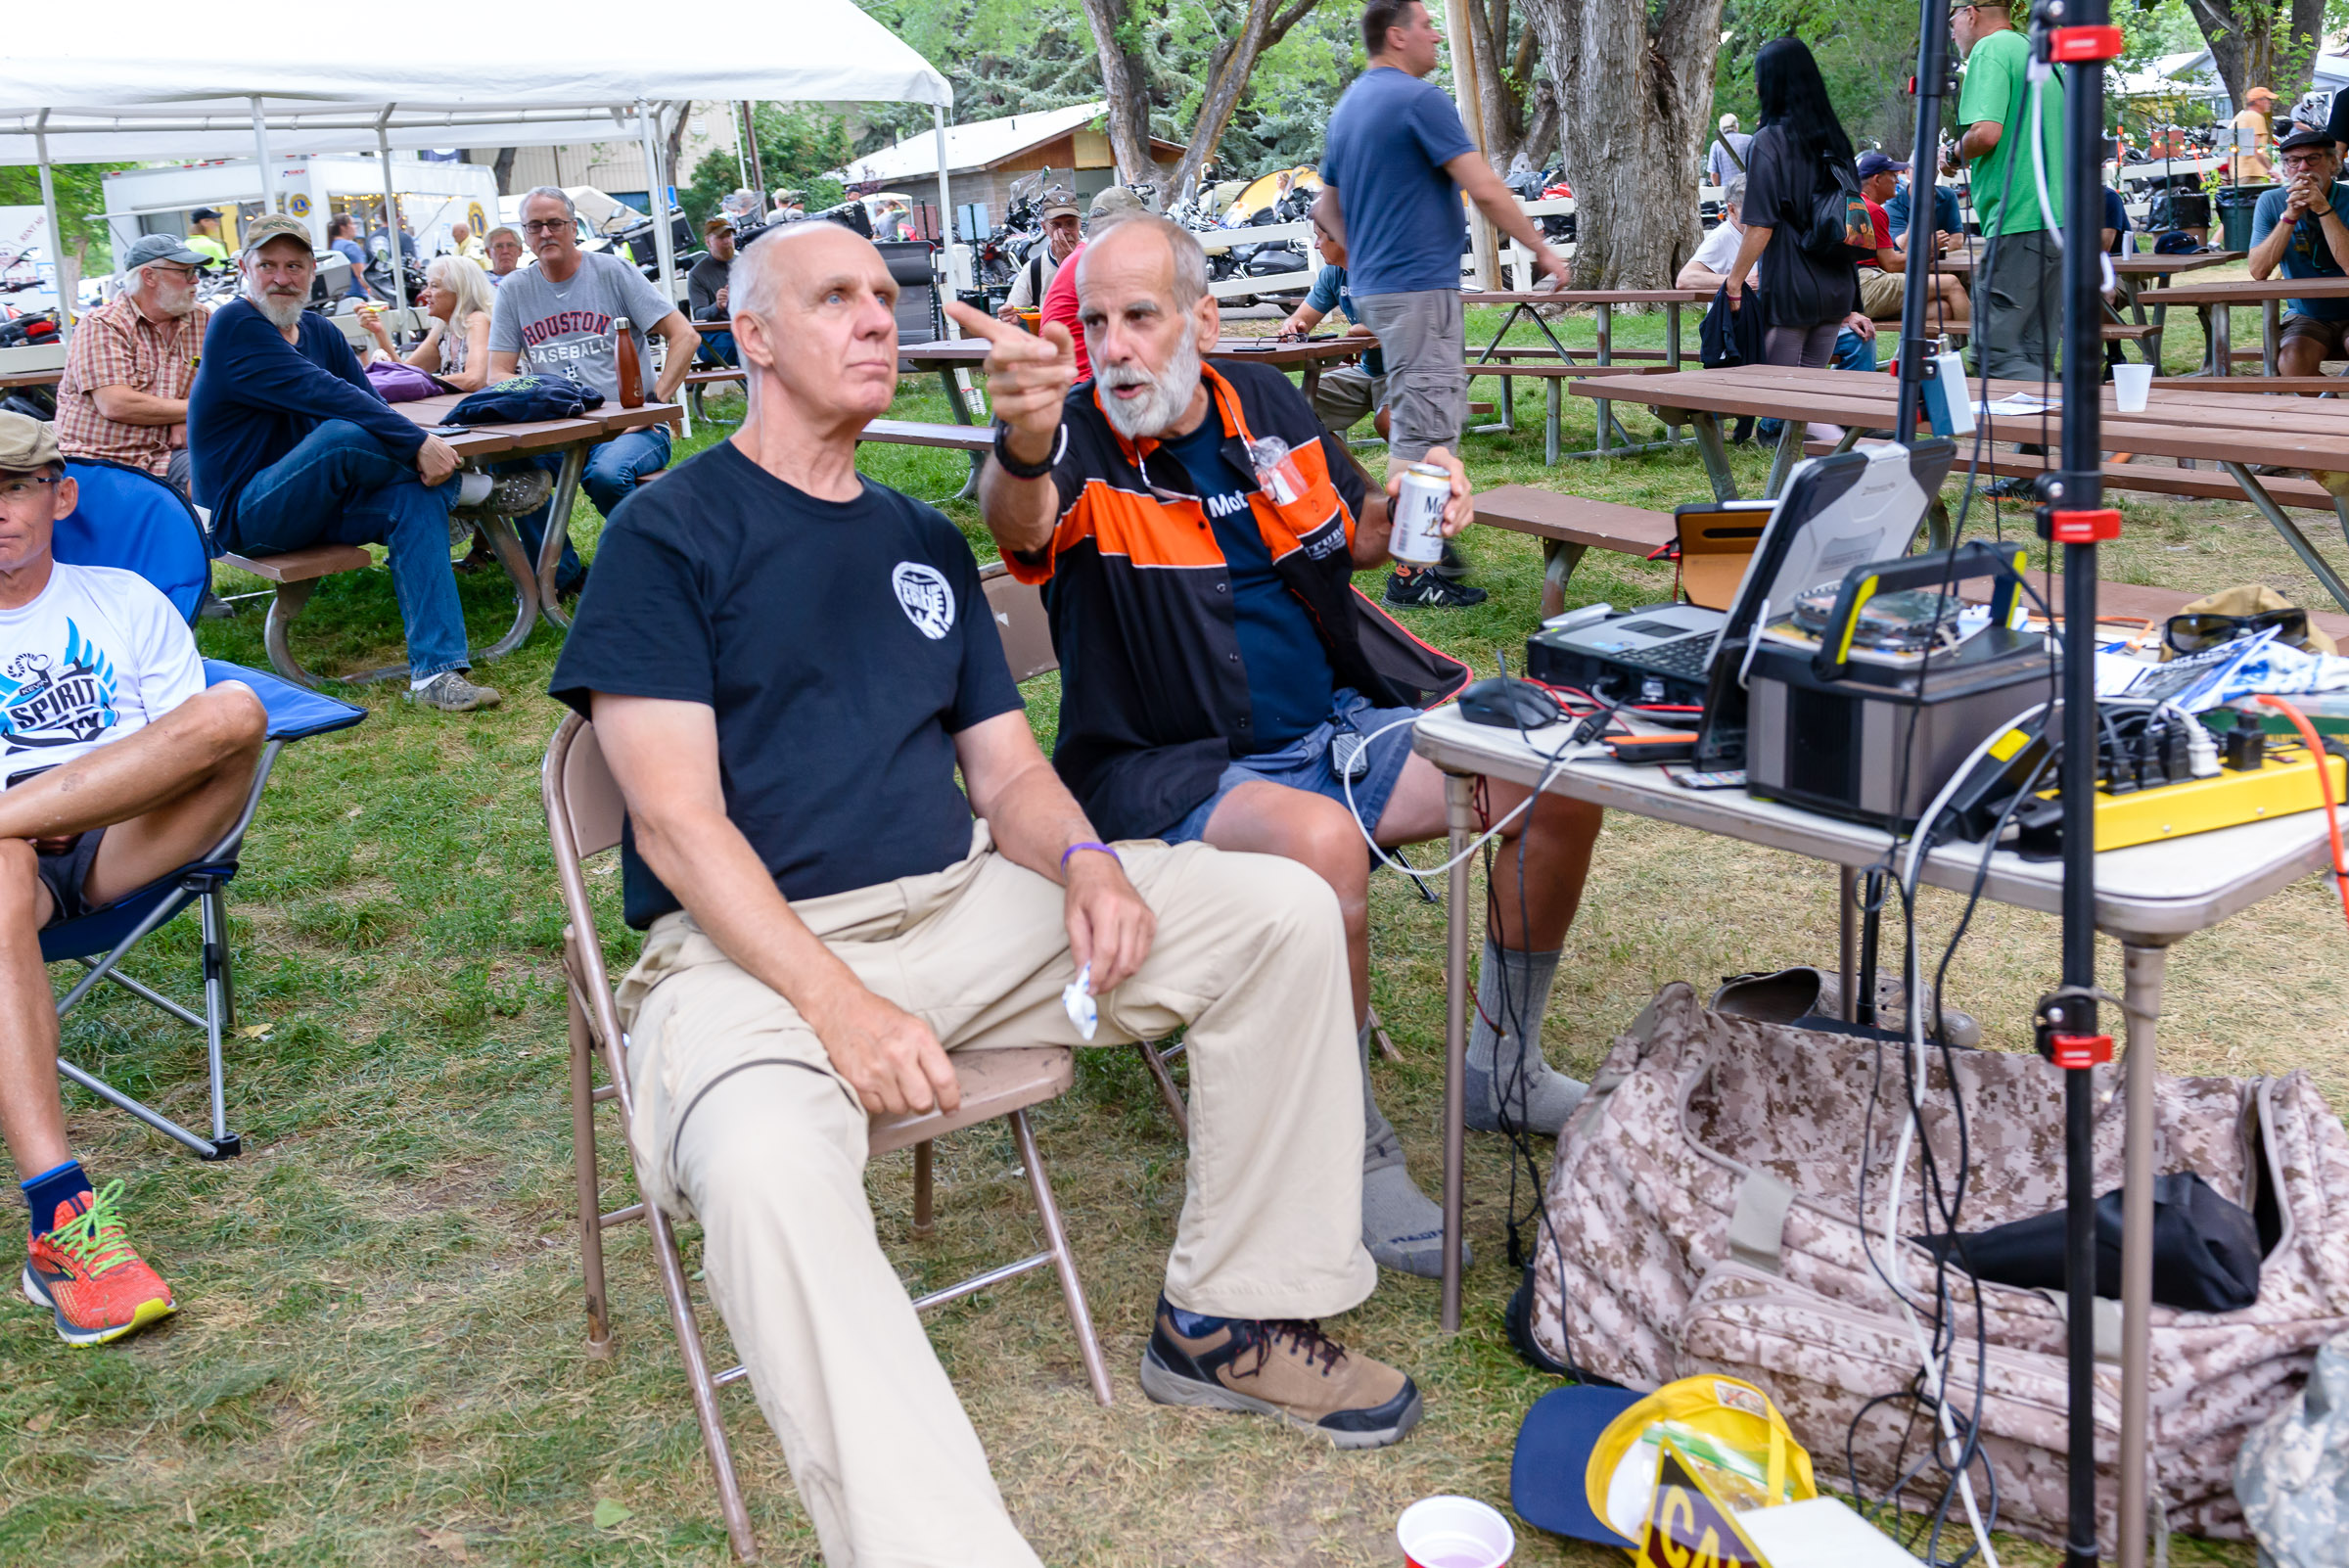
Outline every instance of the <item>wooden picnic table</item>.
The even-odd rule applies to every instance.
[[[62,381],[63,367],[42,369],[0,372],[0,392],[46,386],[54,387]]]
[[[2263,335],[2262,363],[2266,375],[2277,376],[2283,300],[2349,300],[2349,278],[2289,279],[2279,274],[2266,279],[2237,279],[2183,284],[2164,291],[2159,302],[2166,306],[2189,306],[2201,313],[2210,349],[2210,374],[2222,377],[2232,375],[2232,309],[2255,304],[2262,309]]]
[[[632,410],[609,401],[575,418],[504,424],[460,432],[436,431],[466,458],[496,452],[511,457],[561,452],[561,462],[550,498],[549,521],[528,586],[517,581],[518,596],[528,593],[530,616],[541,616],[558,628],[568,628],[570,619],[557,603],[556,576],[568,537],[568,526],[588,452],[597,443],[627,431],[676,423],[683,412],[679,404],[649,401]],[[393,405],[420,425],[436,428],[460,399],[455,393]],[[531,618],[518,617],[518,625],[526,636]],[[492,549],[500,549],[497,537],[491,536]],[[502,445],[480,444],[491,440],[503,441]]]
[[[2171,278],[2241,260],[2245,253],[2219,251],[2184,254],[2127,254],[2110,257],[2121,297],[2131,324],[2153,329],[2145,338],[2145,361],[2160,367],[2167,305],[2174,302]],[[1969,279],[1978,261],[1978,249],[1970,249],[1937,258],[1937,268]],[[2154,292],[2149,300],[2143,288],[2146,280],[2152,279]],[[2147,314],[2148,302],[2153,307],[2150,320]],[[2119,320],[2118,310],[2110,312]]]
[[[1709,290],[1652,289],[1492,291],[1462,290],[1462,305],[1508,305],[1509,309],[1487,346],[1470,363],[1487,364],[1503,355],[1502,343],[1521,315],[1532,321],[1563,364],[1579,364],[1574,352],[1559,341],[1541,312],[1545,307],[1588,305],[1594,309],[1596,345],[1592,362],[1605,366],[1617,362],[1612,341],[1612,307],[1621,304],[1663,304],[1666,308],[1666,346],[1662,356],[1667,368],[1676,372],[1682,364],[1681,308],[1692,304],[1702,306],[1713,298]],[[1615,417],[1608,399],[1596,399],[1596,432],[1593,449],[1557,455],[1571,458],[1620,456],[1674,447],[1682,443],[1671,438],[1654,442],[1635,442]],[[1498,429],[1514,430],[1512,399],[1504,395]],[[1554,422],[1548,446],[1555,451]]]
[[[2156,388],[2142,412],[2122,415],[2109,388],[2101,397],[2103,450],[2217,462],[2341,607],[2349,610],[2349,585],[2270,494],[2251,465],[2271,465],[2299,470],[2349,471],[2349,409],[2331,400],[2275,398],[2254,403],[2238,395]],[[1847,446],[1870,430],[1893,426],[1898,386],[1890,376],[1765,365],[1572,383],[1572,392],[1683,410],[1695,425],[1698,445],[1718,498],[1732,499],[1737,493],[1717,421],[1723,416],[1777,417],[1786,421],[1767,491],[1775,496],[1800,450],[1805,421],[1841,425]],[[1986,440],[2053,441],[2060,411],[2041,415],[1976,415]],[[2019,392],[2037,394],[2038,383],[1992,382],[1992,401]],[[2349,508],[2336,499],[2333,510],[2349,539]]]

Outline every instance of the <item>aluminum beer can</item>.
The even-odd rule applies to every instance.
[[[1407,466],[1401,477],[1400,489],[1395,503],[1389,551],[1395,559],[1416,565],[1428,565],[1441,561],[1445,539],[1442,530],[1444,511],[1451,495],[1451,477],[1448,468],[1418,461]]]

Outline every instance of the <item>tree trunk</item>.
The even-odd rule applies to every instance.
[[[1215,49],[1205,73],[1206,86],[1188,143],[1170,183],[1163,205],[1169,205],[1187,194],[1218,145],[1244,95],[1252,72],[1263,53],[1280,42],[1287,32],[1318,4],[1318,0],[1289,0],[1285,7],[1276,0],[1248,0],[1240,32]]]
[[[692,101],[674,101],[666,106],[674,118],[668,132],[664,152],[664,169],[668,187],[680,185],[679,165],[687,123],[693,107]],[[662,209],[657,191],[651,201],[656,213]]]
[[[1108,134],[1121,182],[1130,183],[1156,180],[1156,171],[1149,147],[1149,71],[1142,51],[1141,21],[1134,14],[1130,0],[1083,0],[1083,8],[1094,33],[1108,115]]]
[[[1666,0],[1657,12],[1639,0],[1526,0],[1558,94],[1566,176],[1575,190],[1578,223],[1573,281],[1578,288],[1654,288],[1667,286],[1701,237],[1692,176],[1710,115],[1723,0]]]
[[[511,179],[518,149],[513,147],[497,149],[492,166],[497,191],[501,196],[511,194]]]
[[[2232,102],[2241,108],[2248,88],[2265,85],[2275,90],[2283,105],[2293,104],[2311,85],[2324,21],[2324,0],[2291,0],[2288,22],[2280,15],[2280,8],[2270,0],[2188,0],[2188,7],[2212,53],[2213,60]]]

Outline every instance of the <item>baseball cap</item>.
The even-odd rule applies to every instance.
[[[2317,147],[2329,148],[2334,145],[2334,139],[2329,129],[2323,126],[2305,126],[2278,140],[2276,144],[2279,151]]]
[[[1090,209],[1090,216],[1095,219],[1134,215],[1146,211],[1146,208],[1138,196],[1123,186],[1112,186],[1105,189],[1094,198]]]
[[[207,207],[200,207],[192,211],[191,216],[193,220],[218,219],[223,215],[218,209]]]
[[[2273,103],[2279,95],[2271,88],[2260,84],[2247,89],[2244,95],[2245,101],[2264,99]]]
[[[736,226],[729,216],[714,216],[703,223],[703,232],[706,239],[721,231],[731,233],[736,232]]]
[[[1860,179],[1866,180],[1882,172],[1907,170],[1910,166],[1908,162],[1895,160],[1880,150],[1871,149],[1861,154],[1857,160],[1857,174]]]
[[[1512,1461],[1510,1505],[1527,1522],[1551,1533],[1636,1551],[1638,1543],[1615,1527],[1619,1521],[1639,1529],[1653,1492],[1657,1448],[1647,1437],[1668,1437],[1690,1462],[1729,1492],[1747,1494],[1753,1503],[1798,1500],[1816,1495],[1810,1459],[1763,1391],[1738,1379],[1708,1373],[1667,1384],[1650,1395],[1612,1386],[1573,1385],[1553,1390],[1536,1403],[1521,1425]]]
[[[307,226],[299,219],[283,214],[267,214],[245,226],[239,250],[240,256],[253,254],[268,241],[281,237],[297,238],[306,250],[312,248],[312,237]]]
[[[1044,193],[1040,212],[1040,221],[1048,221],[1059,216],[1082,216],[1070,191],[1063,187],[1055,186]]]
[[[53,425],[12,411],[0,411],[0,472],[24,473],[35,471],[61,459]]]
[[[143,235],[126,250],[119,264],[119,270],[125,273],[154,262],[164,261],[190,266],[206,264],[210,258],[187,247],[179,236],[164,233]]]

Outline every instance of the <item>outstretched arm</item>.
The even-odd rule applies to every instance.
[[[1008,429],[1004,443],[1014,458],[1026,464],[1043,464],[1055,457],[1066,395],[1077,379],[1074,341],[1060,322],[1044,322],[1039,336],[995,320],[958,301],[944,307],[967,335],[986,339],[990,346],[986,367],[994,414]],[[1031,556],[1050,545],[1058,511],[1058,489],[1050,474],[1029,480],[1010,474],[990,457],[982,473],[980,491],[983,515],[1000,552]]]

